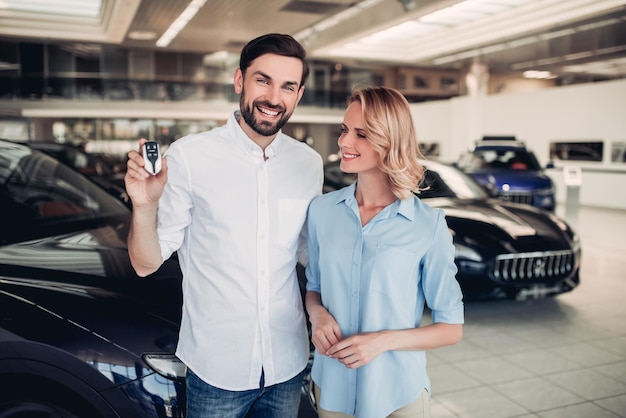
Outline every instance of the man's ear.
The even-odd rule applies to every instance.
[[[303,96],[304,91],[305,89],[304,85],[302,85],[299,90],[298,94],[298,98],[296,102],[296,104],[298,104]]]
[[[240,95],[243,89],[243,73],[240,68],[235,69],[234,78],[234,85],[235,93]]]

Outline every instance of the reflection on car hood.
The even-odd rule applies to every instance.
[[[501,240],[514,241],[532,241],[533,245],[537,245],[561,242],[569,242],[561,226],[557,224],[552,216],[544,211],[526,205],[502,204],[499,200],[491,199],[485,201],[481,200],[467,200],[444,198],[424,199],[427,204],[444,210],[446,217],[451,228],[459,228],[465,231],[471,230],[476,237],[491,235]],[[537,250],[549,248],[534,248]]]
[[[106,226],[100,228],[68,234],[43,238],[0,247],[0,263],[19,266],[27,266],[34,269],[43,269],[62,270],[67,272],[119,278],[123,277],[134,276],[127,253],[127,246],[113,226]]]
[[[124,230],[111,226],[9,245],[0,247],[0,278],[2,314],[9,321],[3,321],[7,330],[28,339],[45,343],[54,340],[54,345],[59,346],[89,361],[98,361],[102,352],[123,357],[130,354],[137,356],[146,351],[173,351],[176,343],[182,300],[180,285],[181,274],[176,258],[167,261],[158,272],[147,278],[140,278],[134,273],[128,257]],[[97,350],[85,354],[82,342],[74,348],[72,341],[84,341],[84,337],[73,337],[74,334],[89,334]],[[153,341],[151,346],[136,346],[147,341]],[[136,338],[138,333],[147,334],[149,338]],[[65,343],[58,343],[59,336],[64,336]]]
[[[504,184],[508,184],[512,190],[521,189],[519,190],[532,189],[542,189],[552,187],[551,179],[543,173],[539,171],[521,171],[497,170],[495,171],[480,171],[469,173],[472,177],[482,184],[491,184],[501,188]]]

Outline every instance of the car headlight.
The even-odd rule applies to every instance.
[[[573,249],[577,254],[580,254],[581,250],[581,245],[580,236],[576,233],[574,232],[572,237]]]
[[[170,380],[178,380],[185,379],[187,370],[185,364],[173,354],[168,354],[158,353],[154,354],[150,353],[143,353],[142,358],[149,367],[160,375]]]
[[[468,260],[477,262],[481,262],[484,260],[481,256],[477,251],[472,248],[462,244],[454,242],[455,250],[455,259],[461,259]]]
[[[539,190],[535,192],[536,195],[541,196],[554,195],[556,191],[554,187],[555,186]]]

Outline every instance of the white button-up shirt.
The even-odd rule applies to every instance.
[[[176,354],[197,375],[209,384],[223,389],[240,391],[258,388],[262,368],[267,386],[289,380],[303,370],[308,360],[309,345],[302,302],[295,269],[297,259],[306,263],[306,238],[305,217],[310,200],[321,193],[323,176],[321,156],[306,144],[297,141],[280,132],[265,151],[266,161],[260,147],[250,140],[238,124],[235,112],[224,126],[203,133],[189,135],[174,142],[167,151],[168,181],[158,207],[158,233],[163,259],[169,258],[177,250],[183,275],[183,293],[184,299],[180,335]]]

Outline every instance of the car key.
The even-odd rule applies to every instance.
[[[160,149],[158,143],[154,141],[148,141],[143,145],[143,149],[144,167],[149,173],[154,175],[158,174],[161,170],[162,166]]]

